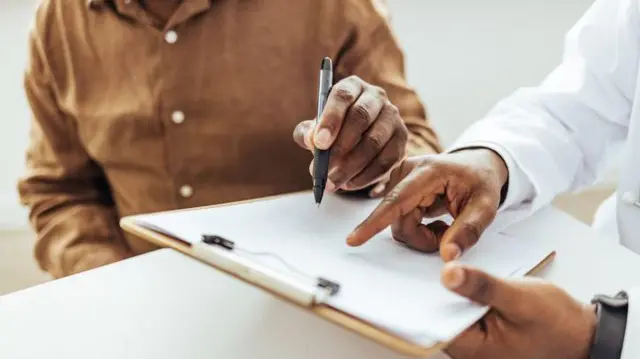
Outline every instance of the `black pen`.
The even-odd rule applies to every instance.
[[[330,149],[322,150],[315,147],[314,152],[313,183],[313,191],[316,204],[320,204],[322,200],[328,178],[329,163],[330,157]],[[319,82],[317,115],[316,120],[316,124],[319,124],[320,119],[327,101],[332,86],[333,76],[332,62],[329,57],[325,57],[322,61],[321,65]]]

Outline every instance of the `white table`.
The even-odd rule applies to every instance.
[[[254,288],[237,281],[179,253],[165,249],[102,268],[0,297],[0,358],[33,358],[96,359],[103,358],[162,359],[177,358],[200,359],[253,359],[257,358],[290,359],[362,358],[397,359],[401,357],[378,345],[284,303]],[[542,276],[564,287],[581,299],[588,300],[594,292],[613,293],[619,289],[640,283],[640,257],[621,247],[596,239],[588,227],[560,212],[549,208],[511,230],[524,237],[538,237],[557,244],[557,259]]]

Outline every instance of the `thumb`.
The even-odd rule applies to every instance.
[[[454,292],[476,303],[484,306],[488,306],[508,317],[520,318],[524,313],[521,312],[522,305],[527,302],[527,297],[522,288],[517,285],[495,277],[477,269],[467,267],[455,262],[446,263],[442,272],[442,282],[445,287]]]
[[[478,242],[481,235],[494,219],[497,211],[499,199],[496,199],[488,195],[476,195],[471,197],[460,213],[454,220],[450,228],[445,233],[440,244],[440,253],[443,260],[448,261],[458,259],[463,252],[469,249]]]
[[[301,147],[306,149],[313,150],[314,148],[312,137],[315,129],[315,120],[307,120],[299,123],[295,128],[293,134],[293,138],[296,143]]]

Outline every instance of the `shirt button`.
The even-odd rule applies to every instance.
[[[179,192],[180,190],[180,195],[185,198],[191,197],[193,194],[193,189],[191,186],[187,185],[184,185],[180,187]]]
[[[624,192],[621,198],[623,203],[627,204],[628,205],[634,205],[638,200],[633,192]]]
[[[181,111],[174,111],[171,116],[172,121],[176,124],[180,124],[185,121],[185,116],[183,112]]]
[[[177,42],[178,38],[178,36],[176,32],[172,30],[170,30],[166,32],[165,37],[165,41],[170,44],[173,44]]]

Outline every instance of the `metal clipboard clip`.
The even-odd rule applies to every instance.
[[[294,273],[287,273],[273,269],[260,263],[254,259],[238,254],[235,242],[216,235],[202,235],[202,241],[193,244],[192,248],[196,256],[201,260],[241,278],[246,281],[272,291],[306,307],[324,303],[328,298],[337,294],[340,289],[340,284],[322,277],[312,278]]]

